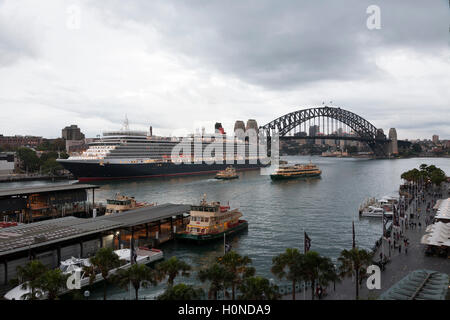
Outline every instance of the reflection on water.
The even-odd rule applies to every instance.
[[[229,202],[232,208],[238,207],[249,222],[248,232],[239,235],[231,240],[232,248],[241,254],[250,256],[257,273],[268,278],[275,278],[270,272],[272,258],[289,247],[296,247],[303,251],[303,232],[306,231],[312,240],[311,249],[336,259],[342,249],[352,247],[352,220],[355,220],[356,237],[357,245],[362,248],[370,249],[381,234],[381,222],[374,219],[358,219],[358,208],[365,198],[397,194],[400,181],[400,174],[423,163],[434,164],[450,174],[450,159],[438,158],[390,160],[377,160],[342,158],[301,157],[284,157],[291,163],[309,162],[309,158],[322,169],[321,179],[303,179],[279,181],[273,182],[268,175],[260,175],[258,171],[239,172],[239,179],[221,181],[214,179],[214,174],[209,175],[165,178],[155,178],[146,180],[103,182],[97,183],[102,187],[95,192],[96,201],[104,201],[118,192],[135,197],[137,201],[164,203],[198,203],[205,192],[209,200]],[[192,265],[194,269],[193,276],[175,281],[200,284],[195,275],[197,270],[223,253],[223,241],[218,241],[204,246],[173,242],[161,246],[166,258],[175,255]],[[112,298],[128,298],[129,293],[119,288],[111,287],[108,295]],[[164,284],[159,286],[141,290],[142,295],[149,297],[164,291]],[[18,183],[0,184],[0,188],[42,184],[43,182]],[[92,294],[92,298],[102,298],[102,293],[100,289]]]

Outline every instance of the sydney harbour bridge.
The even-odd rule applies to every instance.
[[[263,126],[259,127],[259,131],[267,137],[268,146],[270,146],[270,139],[277,133],[280,140],[299,139],[318,139],[335,141],[342,140],[348,140],[364,142],[370,147],[376,157],[381,158],[385,158],[398,153],[396,129],[390,128],[388,137],[384,134],[383,130],[376,127],[371,123],[357,114],[338,107],[323,106],[304,109],[286,114],[270,122]]]

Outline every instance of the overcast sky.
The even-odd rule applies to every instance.
[[[435,133],[444,138],[450,139],[450,89],[449,4],[447,0],[366,1],[362,0],[339,1],[197,0],[176,1],[164,0],[90,1],[0,0],[0,134],[38,135],[50,138],[58,137],[66,125],[77,124],[88,137],[93,137],[107,129],[120,129],[126,114],[132,129],[147,129],[151,124],[158,135],[182,135],[204,125],[210,133],[217,120],[231,133],[235,121],[255,118],[260,126],[287,113],[331,101],[336,106],[355,112],[387,132],[392,127],[396,127],[399,138],[429,138]],[[369,15],[366,10],[369,5],[379,5],[382,29],[369,30],[366,23]]]

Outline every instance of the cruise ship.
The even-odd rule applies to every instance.
[[[88,144],[88,149],[78,156],[72,156],[67,159],[58,159],[59,163],[80,181],[144,178],[170,176],[216,173],[231,165],[237,170],[249,170],[262,168],[265,162],[258,155],[258,145],[250,146],[248,141],[238,139],[234,137],[226,137],[222,129],[223,137],[223,161],[215,161],[214,157],[204,158],[203,152],[208,145],[214,142],[214,137],[197,137],[196,140],[202,140],[202,152],[197,152],[202,155],[199,159],[194,157],[194,135],[184,138],[172,137],[153,136],[151,128],[149,133],[142,131],[131,131],[127,124],[123,130],[104,132],[101,137]],[[172,159],[172,149],[180,143],[190,146],[191,154],[181,154],[176,159]],[[226,143],[228,139],[234,139],[234,152],[227,153]]]

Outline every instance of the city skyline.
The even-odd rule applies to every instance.
[[[61,129],[75,123],[87,137],[95,137],[104,130],[120,128],[126,114],[131,128],[148,130],[151,125],[155,134],[181,136],[204,127],[212,131],[215,122],[221,122],[226,132],[231,132],[236,120],[256,119],[260,126],[290,112],[324,104],[341,107],[361,116],[386,132],[396,127],[399,139],[430,139],[436,133],[442,140],[450,138],[450,129],[445,119],[450,118],[449,93],[448,3],[411,1],[408,7],[378,0],[381,14],[381,28],[373,31],[367,28],[369,1],[352,1],[353,5],[344,6],[328,1],[319,4],[305,3],[242,2],[233,5],[195,1],[188,6],[177,2],[157,1],[150,3],[135,0],[125,10],[117,1],[94,4],[88,1],[45,1],[38,8],[27,1],[0,1],[0,77],[2,114],[0,125],[2,135],[32,135],[54,138],[61,136]],[[430,12],[425,16],[420,13],[424,10]]]

